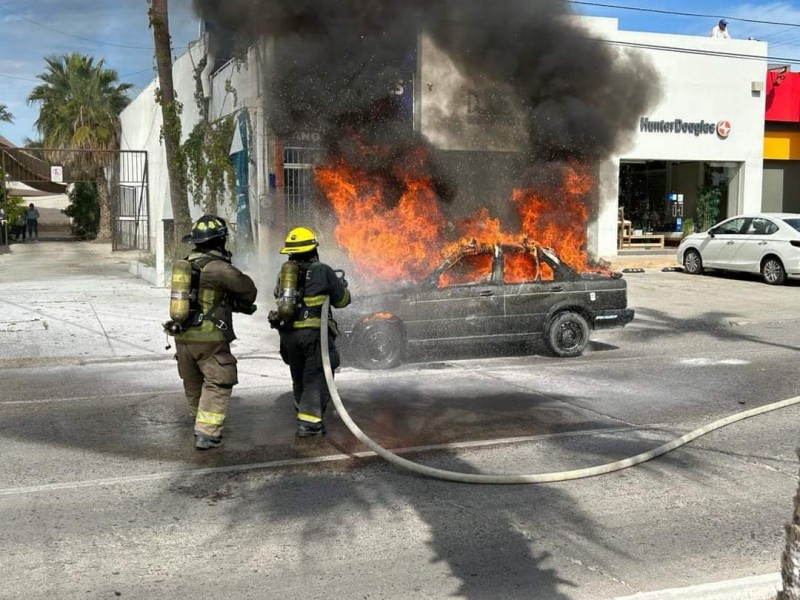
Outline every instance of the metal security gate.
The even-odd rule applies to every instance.
[[[288,227],[315,223],[317,215],[314,209],[314,201],[316,190],[313,180],[312,170],[322,155],[321,150],[316,148],[300,147],[285,147],[284,152],[284,189],[285,211]]]
[[[0,140],[0,168],[6,185],[20,185],[38,192],[56,195],[70,193],[72,183],[85,182],[105,183],[108,187],[112,224],[112,250],[150,250],[148,155],[146,151],[118,150],[87,150],[40,148],[28,148],[4,146]],[[105,165],[101,172],[98,165]]]
[[[118,179],[112,187],[112,215],[113,227],[112,250],[137,250],[150,251],[149,188],[148,155],[146,151],[120,151],[117,157],[115,173]]]

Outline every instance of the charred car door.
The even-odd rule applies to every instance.
[[[505,312],[503,331],[505,335],[522,337],[543,332],[550,309],[575,289],[571,270],[559,263],[550,263],[545,256],[540,253],[538,248],[503,247],[502,252]]]
[[[420,333],[419,341],[492,336],[500,331],[503,314],[502,288],[496,275],[494,250],[490,248],[461,255],[436,270],[429,280],[420,288],[417,297],[417,323]]]

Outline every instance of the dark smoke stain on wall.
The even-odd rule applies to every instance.
[[[408,151],[425,141],[416,139],[400,97],[389,92],[398,80],[406,80],[415,68],[418,33],[424,30],[477,89],[502,89],[483,116],[489,121],[509,106],[520,112],[528,143],[513,170],[530,181],[543,181],[556,165],[571,161],[596,163],[620,148],[633,131],[637,115],[645,113],[658,97],[657,75],[645,59],[628,53],[622,61],[619,49],[597,40],[574,19],[568,3],[551,0],[390,0],[194,0],[198,14],[214,25],[212,30],[221,36],[234,35],[247,42],[266,35],[275,39],[275,67],[265,83],[270,125],[277,135],[287,140],[301,130],[322,132],[327,152],[371,171],[391,172],[391,164],[406,160]],[[449,166],[450,177],[438,176],[440,196],[448,197],[459,169]],[[391,146],[392,152],[363,155],[360,144]]]

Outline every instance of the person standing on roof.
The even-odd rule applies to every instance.
[[[731,37],[727,28],[729,22],[725,19],[720,19],[717,25],[714,26],[711,33],[711,37],[714,38],[730,39]]]

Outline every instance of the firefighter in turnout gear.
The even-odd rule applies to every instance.
[[[232,312],[254,313],[257,290],[253,280],[231,264],[231,254],[225,248],[228,231],[227,223],[221,218],[207,214],[194,223],[190,234],[184,237],[182,241],[194,244],[194,249],[186,258],[191,268],[191,307],[184,322],[175,321],[175,312],[180,313],[182,293],[176,291],[182,279],[177,268],[173,268],[173,286],[171,308],[172,321],[165,324],[165,329],[175,337],[178,368],[194,423],[195,449],[205,450],[219,446],[224,423],[233,386],[238,382],[237,361],[231,352],[230,344],[235,338],[232,317]]]
[[[269,318],[271,325],[279,330],[281,357],[290,367],[297,418],[297,436],[303,437],[325,434],[324,415],[330,396],[325,380],[321,354],[321,312],[325,297],[329,295],[331,307],[342,308],[348,305],[351,299],[344,277],[340,278],[330,266],[320,262],[317,249],[319,245],[314,231],[306,227],[298,227],[291,230],[287,236],[281,254],[288,255],[288,260],[282,267],[274,293],[279,309],[271,312]],[[338,333],[335,322],[329,312],[329,350],[332,369],[336,369],[340,363],[340,358],[333,341]]]

